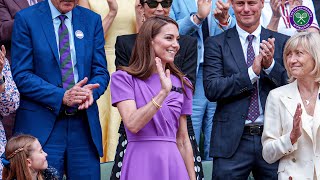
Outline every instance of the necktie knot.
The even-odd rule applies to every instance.
[[[58,18],[60,19],[61,23],[65,23],[64,22],[67,17],[66,15],[59,15]]]
[[[253,39],[254,39],[254,35],[248,35],[247,38],[248,42],[251,43],[252,43]]]

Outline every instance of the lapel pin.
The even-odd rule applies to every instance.
[[[82,31],[81,30],[77,30],[75,33],[75,36],[80,39],[83,39],[84,35]]]

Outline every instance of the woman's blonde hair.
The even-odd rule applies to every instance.
[[[284,65],[287,71],[289,79],[288,78],[289,83],[294,81],[296,78],[293,77],[290,73],[289,68],[287,64],[288,55],[292,52],[296,50],[297,50],[298,47],[302,47],[312,58],[315,63],[315,66],[311,73],[315,76],[314,77],[315,82],[320,82],[320,35],[319,33],[311,32],[300,32],[291,37],[287,42],[284,49],[283,55]]]

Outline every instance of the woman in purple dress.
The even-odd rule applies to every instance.
[[[135,44],[130,62],[129,67],[120,67],[118,71],[113,73],[111,83],[111,93],[113,106],[117,107],[123,120],[128,138],[128,143],[122,166],[121,177],[122,180],[150,180],[182,180],[195,179],[195,175],[192,149],[188,135],[186,119],[186,115],[190,115],[192,111],[192,93],[193,89],[191,84],[175,66],[173,62],[175,55],[179,49],[178,39],[179,35],[177,23],[168,17],[159,16],[150,18],[142,25]]]

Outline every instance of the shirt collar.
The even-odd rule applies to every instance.
[[[53,19],[57,18],[60,14],[61,16],[61,12],[59,11],[58,10],[52,3],[51,0],[48,0],[50,9],[51,11],[52,19]],[[72,11],[70,11],[65,14],[63,15],[66,15],[68,19],[70,19],[72,22]]]
[[[245,40],[242,42],[246,42],[247,36],[250,34],[238,26],[237,22],[236,24],[236,28],[238,32],[239,36],[240,39]],[[256,30],[252,33],[251,34],[252,36],[253,34],[255,38],[256,38],[260,37],[261,31],[262,27],[261,29],[261,25],[260,23]]]

